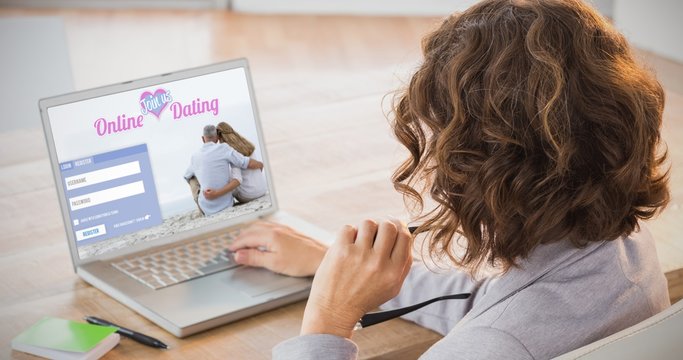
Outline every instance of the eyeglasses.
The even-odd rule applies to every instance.
[[[472,293],[459,293],[461,294],[456,294],[437,297],[417,304],[397,309],[366,314],[358,321],[354,327],[354,330],[365,328],[377,324],[399,317],[433,303],[438,301],[447,300],[454,300],[466,299],[470,297]],[[419,226],[411,226],[407,228],[412,235]]]
[[[456,299],[456,300],[469,298],[472,293],[459,293],[461,294],[456,294],[437,297],[417,304],[397,309],[371,313],[366,314],[355,324],[354,330],[365,328],[377,324],[399,317],[433,303],[439,301]]]

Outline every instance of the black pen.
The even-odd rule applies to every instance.
[[[89,323],[97,325],[114,327],[118,329],[116,332],[121,335],[129,338],[135,341],[147,346],[159,348],[168,349],[168,346],[159,340],[148,336],[120,326],[99,318],[91,316],[88,316],[84,319]]]

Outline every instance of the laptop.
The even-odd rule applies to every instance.
[[[230,61],[43,99],[38,102],[74,270],[81,278],[176,336],[182,337],[307,298],[312,279],[288,277],[266,270],[236,265],[226,248],[243,227],[258,219],[280,221],[318,239],[330,239],[324,230],[279,210],[255,100],[247,59]],[[258,179],[264,188],[260,197],[238,203],[226,195],[209,201],[221,202],[219,207],[212,205],[212,213],[206,216],[200,211],[202,202],[195,198],[187,173],[193,156],[206,146],[202,139],[204,126],[225,122],[255,147],[249,157],[264,164],[263,170],[251,170],[250,179]],[[240,165],[228,162],[229,171],[212,173],[211,179],[224,177],[226,184]],[[215,145],[222,151],[232,151],[228,144]],[[206,177],[197,176],[199,193]],[[199,165],[208,169],[215,165]]]

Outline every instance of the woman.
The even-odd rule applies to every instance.
[[[220,189],[208,189],[204,190],[204,196],[210,200],[223,195],[231,191],[234,191],[233,195],[241,204],[261,197],[267,192],[267,186],[261,169],[241,169],[233,167],[231,177],[239,182],[239,186],[235,188],[233,183],[229,183],[224,187]],[[244,156],[251,157],[255,149],[254,145],[234,130],[230,125],[225,122],[221,122],[216,126],[220,142],[226,143]]]
[[[640,221],[651,218],[665,206],[669,198],[666,175],[659,172],[666,155],[658,155],[664,95],[658,81],[636,64],[626,40],[592,8],[579,0],[488,0],[445,20],[423,43],[424,60],[396,104],[393,127],[398,140],[409,149],[410,157],[394,174],[395,188],[421,207],[423,194],[428,193],[439,206],[417,218],[417,233],[426,234],[431,257],[448,259],[455,267],[446,274],[433,274],[420,262],[409,268],[411,237],[402,223],[365,221],[358,227],[345,226],[329,249],[295,231],[272,224],[258,224],[241,234],[231,247],[238,262],[297,276],[315,275],[299,336],[281,343],[273,351],[275,359],[354,359],[358,350],[350,338],[357,319],[375,307],[398,308],[441,295],[469,292],[473,295],[466,301],[442,301],[405,317],[446,336],[424,353],[423,359],[548,359],[595,341],[648,318],[669,306],[666,281],[660,269],[653,240]],[[495,276],[472,279],[484,265],[499,270]]]

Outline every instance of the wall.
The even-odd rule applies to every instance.
[[[231,0],[231,8],[236,11],[260,13],[316,14],[373,15],[400,15],[423,16],[442,16],[459,10],[463,10],[477,2],[477,0],[374,0],[283,0]]]
[[[632,44],[641,49],[648,50],[677,61],[683,63],[683,1],[673,0],[653,0],[645,1],[623,0],[616,0],[614,4],[614,23],[627,37]]]

